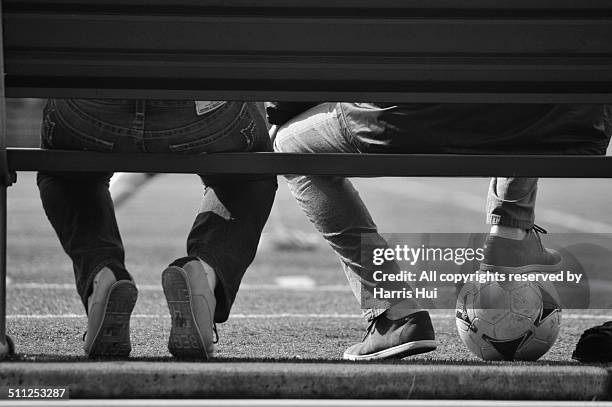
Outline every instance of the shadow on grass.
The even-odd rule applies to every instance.
[[[434,366],[438,365],[447,366],[600,366],[611,366],[604,364],[581,364],[575,361],[535,361],[531,362],[521,361],[483,361],[473,360],[457,361],[440,359],[396,360],[361,361],[348,361],[333,359],[314,358],[310,359],[300,358],[230,358],[218,357],[207,361],[193,360],[181,360],[171,357],[142,357],[89,359],[83,356],[57,356],[45,354],[30,354],[26,355],[16,354],[6,358],[4,362],[58,363],[97,362],[101,363],[118,362],[154,362],[177,363],[267,363],[271,364],[279,363],[314,364],[359,365],[405,365]]]

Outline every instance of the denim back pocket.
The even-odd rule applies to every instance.
[[[54,129],[56,124],[51,116],[53,109],[49,100],[45,105],[43,111],[43,119],[41,125],[41,143],[40,147],[46,149],[53,149],[53,141]]]
[[[106,152],[113,152],[115,144],[112,140],[116,136],[108,125],[86,115],[75,106],[70,105],[63,101],[52,101],[48,104],[48,108],[43,125],[43,132],[53,133],[47,138],[50,139],[50,147],[55,149],[88,150]],[[48,125],[44,123],[48,121]]]
[[[243,103],[238,113],[229,111],[222,117],[217,116],[214,122],[211,122],[206,119],[202,120],[199,131],[194,131],[184,137],[187,141],[180,143],[169,144],[170,151],[180,153],[194,153],[232,151],[244,151],[248,150],[253,142],[253,136],[255,123],[250,115],[247,104]]]

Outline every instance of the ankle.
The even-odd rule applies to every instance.
[[[417,312],[421,311],[423,310],[419,308],[415,308],[415,304],[407,301],[404,301],[394,305],[385,311],[384,314],[385,317],[390,320],[398,320],[406,317]]]
[[[498,236],[503,238],[515,240],[523,240],[526,236],[528,232],[524,229],[511,227],[500,225],[492,225],[490,231],[490,235]]]
[[[90,290],[90,294],[87,299],[87,303],[86,307],[89,314],[89,312],[91,307],[94,302],[96,294],[98,296],[100,295],[99,290],[100,286],[102,285],[106,288],[116,281],[116,277],[111,269],[107,267],[102,267],[96,274],[93,279],[91,283]]]
[[[216,274],[213,268],[207,263],[204,260],[200,259],[199,260],[205,271],[206,276],[210,287],[212,292],[214,292],[217,284],[217,279]]]

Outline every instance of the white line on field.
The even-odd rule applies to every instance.
[[[312,292],[316,291],[327,292],[350,292],[350,287],[346,284],[317,285],[310,277],[303,276],[280,277],[275,280],[277,284],[244,284],[240,286],[240,290],[255,291],[266,291],[284,289],[282,290]],[[12,283],[8,280],[6,285],[13,289],[31,289],[54,290],[76,290],[75,284],[70,283]],[[591,291],[600,292],[612,292],[612,282],[607,280],[595,279],[589,279],[589,287]],[[138,284],[138,290],[142,292],[147,291],[155,291],[162,292],[161,284]]]
[[[312,290],[317,288],[316,283],[313,279],[309,277],[304,275],[298,276],[280,276],[275,278],[274,280],[278,288],[296,289],[303,290]]]
[[[437,203],[447,202],[452,205],[460,208],[481,213],[484,221],[485,215],[486,189],[481,195],[474,194],[457,189],[455,189],[451,192],[438,187],[428,185],[423,182],[409,179],[406,179],[404,184],[400,187],[382,182],[376,184],[376,188],[412,199],[428,202]],[[537,220],[545,223],[552,224],[577,231],[591,233],[608,233],[612,232],[612,225],[604,222],[600,222],[562,211],[539,206],[537,208]]]
[[[360,319],[363,317],[358,314],[321,314],[311,313],[307,314],[293,313],[280,313],[278,314],[231,314],[229,319],[281,319],[285,318],[302,319]],[[84,319],[87,317],[83,314],[79,314],[69,313],[67,314],[13,314],[7,315],[7,319],[30,319],[34,320],[53,319]],[[562,319],[583,319],[606,320],[612,320],[612,315],[584,314],[562,314]],[[170,315],[162,314],[132,314],[130,318],[145,319],[167,319]],[[432,319],[445,319],[454,317],[454,313],[430,313]]]
[[[276,290],[283,289],[288,290],[311,291],[342,292],[347,292],[351,290],[348,284],[324,285],[316,285],[312,279],[308,278],[311,282],[302,281],[302,285],[297,284],[295,280],[287,282],[287,280],[282,281],[278,281],[278,284],[245,284],[241,285],[240,290]],[[38,289],[61,290],[76,290],[75,284],[69,283],[14,283],[9,286],[15,289]],[[162,291],[161,284],[138,284],[137,286],[139,291]]]

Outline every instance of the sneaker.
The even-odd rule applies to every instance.
[[[367,330],[362,342],[351,346],[344,353],[343,358],[350,360],[367,360],[393,358],[398,359],[413,355],[432,351],[438,348],[428,311],[419,311],[398,320],[389,320],[384,313],[373,320]]]
[[[84,336],[84,349],[87,357],[91,358],[108,357],[126,357],[131,353],[130,330],[130,316],[137,299],[137,289],[134,282],[125,270],[115,268],[103,267],[94,278],[92,294],[88,297],[88,321],[87,330]]]
[[[608,321],[602,325],[597,326],[586,330],[580,338],[572,355],[572,358],[581,362],[588,363],[607,363],[612,362],[612,321]]]
[[[480,272],[519,273],[542,272],[554,272],[560,269],[562,262],[562,257],[557,251],[544,248],[540,238],[539,233],[548,233],[544,229],[536,225],[531,229],[529,229],[524,239],[520,240],[515,240],[493,235],[488,236],[485,242],[484,249],[484,258],[480,266]]]
[[[162,272],[162,284],[171,317],[171,330],[168,345],[168,349],[173,356],[183,359],[191,359],[206,360],[213,356],[216,330],[214,324],[214,315],[216,304],[216,299],[213,291],[209,285],[206,274],[215,272],[211,269],[207,270],[202,262],[197,257],[186,257],[177,260]]]

